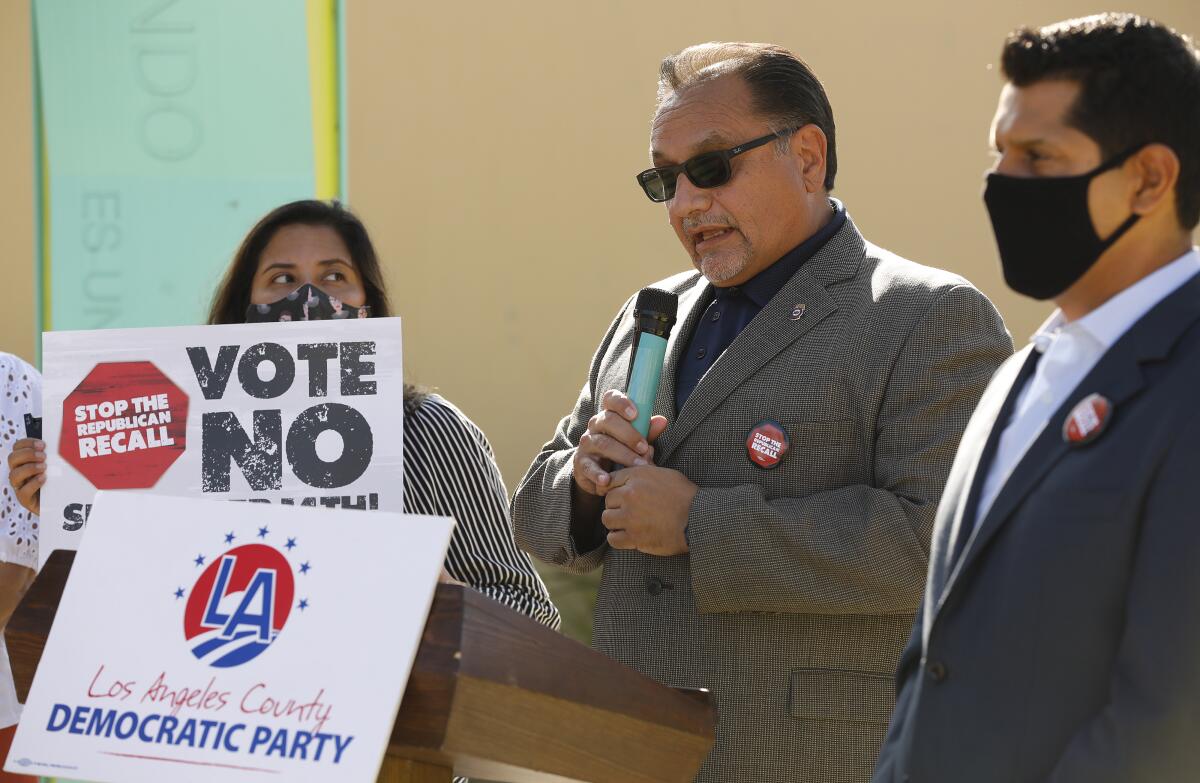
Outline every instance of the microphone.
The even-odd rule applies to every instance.
[[[633,401],[637,409],[637,417],[633,424],[636,430],[644,437],[648,436],[650,421],[665,358],[669,335],[676,322],[679,297],[673,293],[653,288],[644,288],[638,294],[634,306],[635,334],[626,393]]]

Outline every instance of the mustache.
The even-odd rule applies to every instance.
[[[726,216],[690,216],[684,218],[681,223],[683,229],[689,231],[701,226],[718,227],[733,229],[737,229],[737,224],[730,218]]]

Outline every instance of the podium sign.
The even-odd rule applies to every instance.
[[[450,519],[386,513],[358,514],[246,504],[224,504],[139,493],[102,492],[97,494],[84,546],[76,557],[5,768],[10,771],[100,781],[263,781],[375,781],[419,643],[453,526]]]
[[[403,382],[400,318],[45,333],[44,337],[43,432],[47,447],[47,482],[42,492],[41,564],[54,549],[76,549],[97,490],[152,489],[156,494],[343,508],[403,511]]]

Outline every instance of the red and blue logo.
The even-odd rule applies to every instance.
[[[197,567],[206,566],[188,593],[184,613],[184,635],[197,659],[215,667],[226,668],[241,665],[259,656],[273,643],[286,624],[294,606],[303,612],[309,604],[306,598],[295,603],[297,592],[296,578],[286,555],[267,543],[249,543],[228,549],[207,563],[208,558],[201,553],[192,562]],[[296,547],[296,538],[288,538],[285,547],[289,552]],[[265,540],[269,534],[268,528],[260,527],[257,538]],[[234,543],[236,536],[232,531],[224,536],[226,545]],[[305,561],[299,568],[300,574],[307,574],[312,565]],[[183,599],[185,592],[181,586],[174,593],[176,600]]]

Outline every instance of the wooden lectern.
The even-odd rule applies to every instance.
[[[683,783],[693,780],[713,744],[715,715],[706,693],[670,689],[467,588],[439,584],[379,777],[380,783],[449,783],[453,774],[506,783]],[[25,702],[74,557],[74,552],[54,551],[4,630],[18,695]]]

